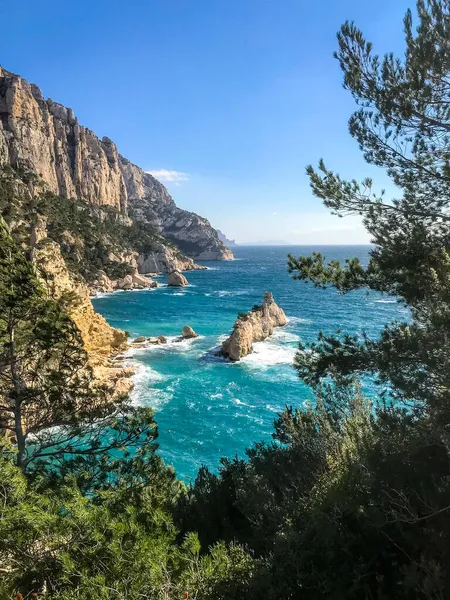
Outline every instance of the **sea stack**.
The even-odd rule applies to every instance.
[[[262,306],[254,306],[252,310],[246,313],[240,314],[233,327],[232,335],[222,344],[221,354],[227,357],[231,360],[236,361],[249,354],[253,351],[253,342],[258,342],[264,340],[272,334],[275,327],[280,327],[286,325],[287,321],[284,311],[275,302],[271,292],[265,292]]]
[[[188,281],[184,275],[179,271],[177,270],[173,270],[175,271],[170,272],[168,276],[168,286],[175,287],[180,287],[188,285]]]

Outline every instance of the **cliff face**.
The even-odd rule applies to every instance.
[[[286,325],[287,321],[284,311],[275,303],[272,293],[266,291],[262,306],[256,307],[252,310],[238,318],[233,327],[233,331],[230,337],[223,343],[221,353],[232,360],[236,361],[252,352],[254,342],[262,341],[268,337],[273,333],[274,328]]]
[[[178,208],[165,187],[149,174],[119,155],[117,148],[111,140],[105,137],[101,140],[90,130],[80,125],[72,110],[50,100],[45,100],[39,88],[20,77],[6,71],[0,66],[0,166],[9,165],[15,168],[26,168],[36,173],[53,193],[69,198],[78,198],[93,204],[112,207],[123,215],[148,223],[155,231],[171,240],[187,255],[203,260],[232,258],[232,253],[219,239],[216,231],[207,220],[195,214]]]
[[[103,317],[95,312],[89,296],[89,290],[85,284],[74,279],[69,272],[57,244],[48,238],[45,221],[38,219],[37,223],[32,229],[30,244],[32,258],[35,265],[46,274],[50,295],[55,298],[60,298],[63,294],[72,293],[76,298],[76,302],[70,311],[70,315],[80,331],[84,346],[88,354],[90,363],[97,378],[110,383],[112,387],[118,391],[129,391],[132,387],[132,383],[128,378],[132,372],[112,367],[110,357],[127,347],[127,335],[121,330],[111,327]]]

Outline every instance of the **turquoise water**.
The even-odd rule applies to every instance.
[[[157,278],[162,285],[157,289],[109,294],[95,299],[94,306],[114,326],[129,331],[131,336],[169,336],[169,344],[131,351],[129,360],[137,366],[133,402],[154,407],[159,428],[160,451],[166,463],[174,465],[178,476],[188,479],[193,478],[203,463],[215,471],[221,456],[244,456],[244,450],[256,441],[269,440],[274,419],[286,404],[298,406],[310,398],[310,390],[298,378],[292,364],[298,342],[313,341],[320,330],[330,334],[338,329],[375,336],[388,320],[408,318],[407,310],[391,298],[361,291],[341,296],[333,290],[320,290],[307,283],[292,280],[286,269],[288,251],[298,256],[318,249],[329,258],[343,259],[349,256],[358,256],[363,262],[367,260],[368,247],[242,247],[235,250],[236,261],[204,263],[209,270],[186,273],[190,286],[181,289],[164,287],[167,276]],[[231,363],[217,357],[214,352],[231,329],[238,312],[250,310],[254,304],[261,304],[264,291],[272,291],[276,302],[285,310],[289,320],[288,325],[263,342],[255,344],[255,352],[238,363]],[[179,343],[173,341],[186,324],[192,327],[201,337]]]

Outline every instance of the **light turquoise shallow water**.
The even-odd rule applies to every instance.
[[[368,247],[242,247],[235,250],[236,261],[204,263],[209,270],[186,273],[191,285],[183,289],[163,287],[153,290],[122,292],[105,295],[94,300],[95,307],[112,325],[129,331],[132,336],[179,336],[184,325],[191,325],[200,336],[196,339],[134,351],[130,358],[138,367],[132,399],[137,403],[150,405],[155,409],[160,435],[160,452],[167,463],[174,465],[178,475],[187,479],[194,478],[202,463],[215,470],[221,456],[244,456],[244,450],[256,441],[269,440],[274,419],[286,404],[300,405],[311,396],[309,390],[299,379],[291,366],[299,340],[314,341],[320,329],[329,334],[338,329],[349,332],[366,332],[374,337],[388,320],[408,318],[408,311],[393,299],[362,291],[340,296],[333,290],[317,290],[310,284],[292,280],[286,269],[288,251],[298,256],[319,249],[329,258],[360,257],[364,262],[367,258]],[[250,310],[254,304],[261,304],[264,291],[272,291],[276,302],[285,310],[289,320],[287,327],[278,330],[270,339],[255,345],[255,352],[238,363],[231,363],[214,356],[214,350],[230,331],[238,312]],[[159,281],[164,285],[168,276],[160,276]]]

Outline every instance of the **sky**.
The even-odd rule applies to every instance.
[[[214,226],[241,243],[284,242],[291,244],[360,244],[370,239],[356,217],[341,219],[331,214],[311,192],[304,167],[324,157],[327,166],[349,178],[373,177],[377,189],[385,188],[395,195],[383,171],[365,164],[355,140],[349,136],[347,122],[355,106],[349,93],[343,89],[340,68],[332,54],[336,47],[336,32],[345,20],[354,20],[380,54],[390,51],[403,53],[402,17],[414,0],[127,0],[79,0],[72,2],[57,0],[0,0],[0,65],[39,85],[45,96],[73,108],[81,124],[115,141],[122,155],[158,177],[166,185],[179,206],[207,217]]]

